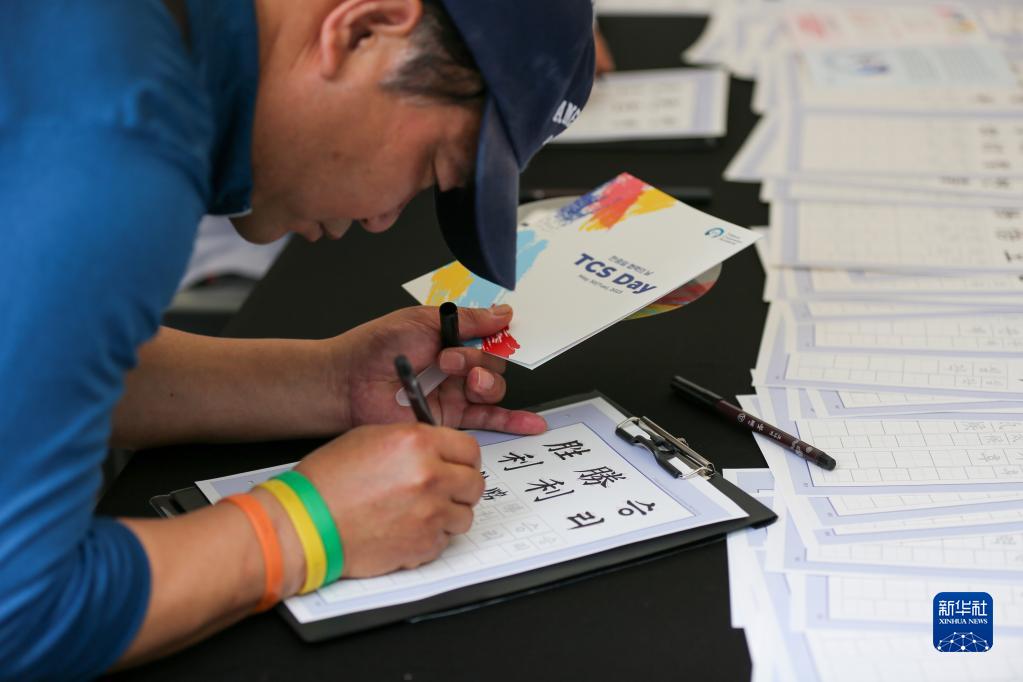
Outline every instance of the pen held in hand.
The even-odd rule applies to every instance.
[[[457,305],[452,302],[445,302],[439,306],[439,314],[442,349],[461,346]],[[442,369],[434,362],[416,377],[423,395],[427,396],[449,377]],[[400,406],[407,407],[411,405],[407,392],[403,387],[396,394],[395,399]]]
[[[411,406],[419,422],[436,426],[437,424],[432,414],[418,381],[406,356],[398,355],[394,361],[395,367],[399,378],[404,388]]]
[[[824,452],[788,433],[746,412],[725,400],[720,396],[680,376],[675,376],[671,382],[674,390],[681,395],[697,403],[710,408],[738,427],[748,429],[754,433],[772,439],[808,461],[828,471],[836,469],[836,461]]]
[[[458,308],[456,304],[450,301],[441,304],[439,308],[442,348],[449,348],[461,346],[458,315]]]

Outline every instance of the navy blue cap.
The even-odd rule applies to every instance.
[[[481,71],[487,92],[481,121],[474,178],[466,187],[436,193],[437,214],[445,240],[457,259],[472,272],[507,289],[515,289],[516,234],[520,174],[539,149],[574,121],[589,97],[595,74],[592,0],[441,0]]]

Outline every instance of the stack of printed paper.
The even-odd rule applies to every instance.
[[[551,142],[558,144],[567,144],[720,137],[725,135],[729,80],[726,72],[720,69],[682,68],[623,71],[606,74],[597,80],[585,108],[571,126]]]
[[[520,224],[518,232],[517,284],[512,292],[477,276],[456,261],[406,284],[404,288],[421,303],[436,305],[450,300],[463,307],[484,307],[505,302],[513,306],[516,314],[509,329],[477,342],[484,350],[529,368],[536,367],[618,321],[644,309],[758,239],[751,231],[722,221],[687,206],[630,175],[624,174],[559,210]]]
[[[743,407],[824,450],[839,463],[827,472],[758,435],[769,469],[729,473],[743,488],[769,499],[781,519],[771,527],[729,538],[733,623],[745,629],[757,680],[1023,680],[1023,4],[993,1],[954,4],[927,2],[728,3],[712,17],[705,35],[688,53],[689,58],[724,63],[735,73],[756,79],[755,106],[764,116],[725,174],[730,180],[762,182],[762,198],[771,203],[770,226],[757,246],[767,273],[765,296],[771,306],[753,379],[758,394],[744,398]]]

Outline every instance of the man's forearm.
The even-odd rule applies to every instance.
[[[250,441],[337,434],[346,429],[334,372],[321,342],[298,340],[238,340],[199,336],[164,328],[139,351],[139,365],[127,376],[125,393],[114,412],[113,446],[139,448],[184,441]]]
[[[118,667],[133,665],[165,655],[196,642],[250,614],[262,595],[265,579],[263,558],[256,536],[242,511],[230,505],[222,504],[170,520],[122,520],[141,541],[147,553],[151,569],[151,592],[145,619],[134,641],[118,663]],[[252,493],[270,516],[281,546],[285,577],[281,589],[284,597],[295,594],[303,580],[305,565],[300,544],[283,509],[265,491],[257,490]]]

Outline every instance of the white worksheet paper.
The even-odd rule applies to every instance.
[[[709,15],[720,3],[715,0],[596,0],[594,4],[597,16],[690,16]]]
[[[728,91],[728,76],[724,71],[715,69],[675,69],[610,72],[596,80],[590,98],[579,117],[552,142],[559,144],[661,139],[708,138],[724,136],[725,132]]]
[[[286,604],[297,620],[302,623],[423,599],[447,591],[516,574],[679,531],[747,516],[734,502],[702,478],[676,479],[659,467],[646,449],[628,444],[613,432],[624,416],[604,400],[597,398],[543,412],[551,429],[543,435],[523,437],[487,432],[472,432],[482,446],[483,470],[487,485],[483,500],[476,506],[474,523],[468,534],[456,536],[437,560],[418,568],[367,579],[343,579],[306,596],[291,597]],[[198,486],[211,502],[251,487],[288,466],[197,482]]]
[[[978,177],[1023,177],[1023,128],[1016,114],[983,116],[931,113],[884,112],[880,113],[794,110],[787,118],[781,168],[769,167],[764,170],[770,176],[783,176],[790,173],[833,174],[875,174],[885,176],[910,176],[950,174]]]
[[[928,636],[933,625],[933,598],[939,592],[988,592],[997,606],[999,635],[1023,636],[1023,585],[1002,581],[971,579],[880,576],[811,575],[798,582],[796,589],[806,592],[794,600],[807,607],[793,614],[792,625],[795,630],[821,629],[874,630],[881,627],[904,631],[916,631]]]
[[[1023,412],[1023,402],[1008,400],[988,400],[980,398],[957,398],[946,395],[934,395],[923,393],[878,392],[817,389],[805,389],[817,416],[824,418],[833,417],[840,418],[914,414],[919,413],[982,412],[1004,414],[1018,414]]]
[[[1023,678],[1023,659],[1018,652],[1023,649],[1023,636],[1000,636],[990,651],[976,655],[943,654],[935,651],[929,633],[909,633],[880,629],[874,631],[814,629],[804,633],[807,645],[819,671],[821,682],[862,682],[866,680],[882,680],[894,682],[1017,682]]]
[[[996,421],[977,418],[954,420],[911,419],[803,420],[791,422],[776,411],[774,425],[825,451],[836,460],[837,466],[832,472],[813,465],[766,438],[758,437],[758,442],[781,490],[796,495],[866,495],[965,492],[1001,493],[1023,491],[1023,421]]]
[[[774,662],[807,661],[798,674],[784,675],[778,679],[859,681],[863,679],[930,680],[1014,680],[1021,667],[1016,647],[1023,644],[1015,629],[1019,621],[1019,582],[987,571],[966,579],[955,570],[930,569],[909,573],[896,562],[894,567],[853,561],[846,565],[831,563],[812,564],[822,572],[782,566],[786,551],[801,549],[794,524],[787,520],[791,496],[774,490],[772,473],[763,469],[726,470],[726,477],[751,494],[767,500],[781,516],[778,522],[761,530],[737,532],[729,537],[729,570],[739,577],[744,584],[729,583],[733,600],[750,593],[764,593],[746,607],[739,606],[737,616],[746,632],[755,666],[770,667]],[[944,666],[931,665],[934,654],[929,635],[933,596],[939,591],[980,584],[989,586],[1007,608],[1007,627],[999,636],[997,649],[1007,655],[983,659],[992,665],[973,664],[964,668],[953,661]],[[756,400],[743,397],[743,406],[757,410]],[[881,645],[896,639],[903,645],[893,650]],[[926,599],[926,611],[918,615],[913,608]],[[776,555],[759,566],[755,559],[772,553]],[[934,559],[932,547],[921,563]],[[777,642],[780,634],[782,643],[766,647],[762,644]],[[784,597],[772,603],[771,593]],[[804,549],[796,558],[806,561]],[[847,665],[834,666],[837,657]],[[795,536],[793,545],[788,545],[788,536]],[[880,670],[895,677],[879,676]],[[950,677],[941,673],[954,670]],[[871,624],[859,620],[868,617]]]
[[[800,48],[901,46],[921,44],[954,45],[986,41],[986,34],[975,12],[969,9],[942,4],[846,3],[818,3],[805,4],[786,10],[784,17],[792,42]]]
[[[931,508],[924,514],[911,515],[892,512],[882,515],[882,520],[856,521],[835,525],[827,518],[821,519],[811,501],[833,502],[830,497],[789,496],[788,510],[807,543],[815,545],[851,544],[869,541],[876,541],[944,537],[956,535],[1023,531],[1023,501],[1015,499],[983,504],[963,505],[958,508]]]
[[[776,387],[802,387],[829,390],[842,389],[860,391],[890,391],[1010,401],[1023,400],[1023,358],[938,354],[934,355],[857,352],[788,352],[786,324],[781,320],[781,315],[772,310],[768,317],[755,371],[757,385]]]
[[[792,180],[785,178],[776,178],[764,181],[761,187],[760,199],[768,204],[777,201],[803,201],[884,204],[912,204],[916,205],[1011,209],[1023,208],[1023,197],[1006,193],[999,196],[979,195],[916,189],[905,187],[871,187],[837,181]]]
[[[944,536],[934,538],[884,541],[868,541],[845,545],[809,545],[791,517],[776,509],[779,514],[778,528],[782,534],[770,536],[767,543],[767,569],[773,571],[794,571],[812,574],[929,576],[938,577],[988,579],[1002,581],[1023,579],[1023,532]]]
[[[1009,356],[1023,353],[1023,314],[1009,314],[968,315],[923,317],[901,320],[897,319],[830,321],[822,321],[793,325],[795,334],[787,338],[791,350],[804,351],[816,350],[915,353],[951,353],[982,356]]]
[[[770,668],[779,667],[783,679],[816,680],[814,667],[802,638],[788,628],[792,604],[793,586],[785,573],[767,573],[765,545],[768,535],[774,531],[773,524],[764,528],[748,529],[729,534],[727,543],[730,577],[729,588],[734,617],[745,630],[755,669],[766,663]],[[770,479],[770,473],[763,469],[725,469],[722,474],[730,481],[764,504],[773,507],[773,490],[762,488],[761,482],[765,475]]]
[[[1016,581],[996,581],[989,575],[971,580],[947,574],[942,577],[865,572],[821,575],[799,571],[774,571],[756,560],[765,557],[769,544],[783,538],[785,528],[780,521],[766,528],[729,535],[729,566],[736,562],[743,584],[729,583],[733,601],[749,593],[760,594],[753,602],[739,607],[739,617],[746,632],[755,666],[799,663],[798,673],[783,675],[778,680],[839,680],[843,682],[876,679],[960,682],[964,680],[1016,680],[1023,667],[1017,653],[1023,642],[1016,630],[1020,621],[1021,589]],[[968,587],[998,595],[999,609],[1006,608],[1006,625],[985,662],[959,663],[959,658],[935,657],[930,640],[933,596],[938,592]],[[754,469],[724,471],[727,478],[776,509],[788,506],[770,489],[773,484],[769,471]],[[901,646],[889,648],[888,643],[894,640]]]
[[[798,323],[814,320],[897,317],[901,318],[947,314],[976,312],[979,308],[996,312],[1005,306],[992,306],[988,308],[960,300],[956,302],[938,297],[944,301],[935,303],[935,297],[928,297],[923,300],[917,300],[910,297],[892,300],[893,296],[882,299],[842,300],[788,300],[794,318]]]
[[[802,201],[773,203],[771,210],[771,264],[790,267],[843,268],[929,274],[968,274],[983,275],[1023,273],[1023,211],[964,207]]]
[[[1023,53],[1009,53],[993,45],[981,44],[961,45],[845,48],[782,53],[765,64],[765,70],[771,73],[766,90],[760,94],[758,106],[761,113],[784,107],[797,107],[817,110],[848,111],[863,110],[929,113],[939,107],[942,112],[972,113],[978,115],[1023,111]]]
[[[1023,133],[1015,113],[984,117],[961,114],[950,114],[930,118],[914,112],[837,112],[782,109],[761,119],[724,172],[725,179],[738,182],[762,182],[765,178],[837,183],[860,186],[938,191],[961,195],[1018,198],[1023,188],[1023,180],[1018,171],[1023,150],[1013,145]],[[813,119],[812,130],[802,128],[807,119]],[[850,121],[858,122],[853,130],[844,127]],[[900,138],[910,128],[915,128],[915,134]],[[809,146],[814,145],[806,158],[801,155]],[[829,154],[837,154],[840,158],[824,158]]]
[[[788,299],[830,299],[876,297],[887,301],[893,296],[903,298],[918,298],[924,305],[935,298],[962,298],[984,302],[994,297],[1006,299],[1009,305],[1018,305],[1023,311],[1023,278],[1012,274],[938,275],[908,275],[844,269],[818,269],[768,267],[766,271],[768,279],[778,280],[765,285],[765,300]],[[759,249],[763,239],[757,245]]]

